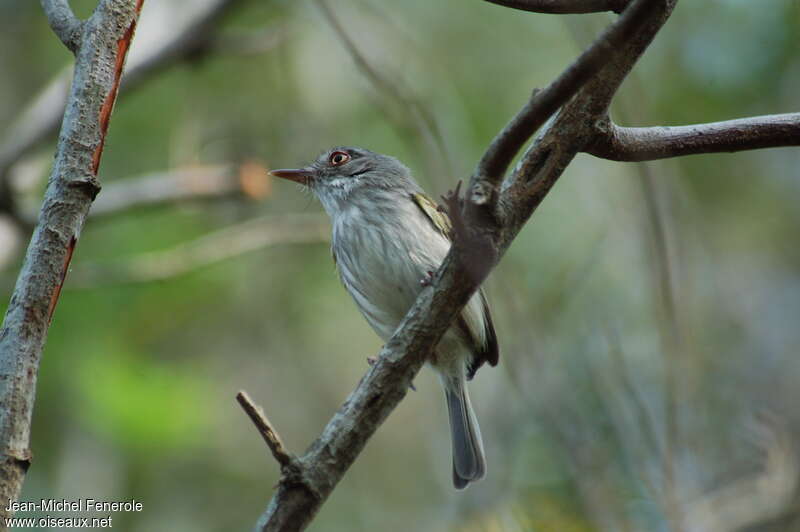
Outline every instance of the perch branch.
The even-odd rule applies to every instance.
[[[626,7],[630,0],[484,0],[491,3],[502,6],[515,9],[532,12],[552,14],[580,14],[610,11],[619,13]]]
[[[67,48],[74,54],[76,53],[81,39],[82,23],[74,14],[69,4],[68,0],[41,0],[41,4],[50,26],[53,31]]]
[[[535,192],[520,193],[513,187],[503,190],[498,207],[516,210],[503,218],[511,222],[500,234],[483,219],[470,217],[468,211],[460,212],[460,200],[451,196],[451,218],[464,216],[469,225],[468,231],[458,234],[449,253],[428,287],[422,290],[415,303],[381,351],[378,358],[300,461],[303,466],[302,482],[296,483],[281,482],[256,528],[264,531],[301,530],[306,527],[376,430],[406,394],[412,380],[451,323],[502,255],[566,166],[585,143],[588,126],[584,118],[595,116],[607,107],[609,101],[599,102],[586,86],[569,104],[559,120],[571,122],[559,135],[559,142],[566,143],[558,157],[539,168],[542,172],[514,172],[520,181],[524,181],[523,192],[529,185],[527,178],[536,178],[549,186],[536,187]],[[625,35],[636,34],[617,51],[627,56],[623,60],[602,46],[607,53],[600,54],[592,71],[596,76],[591,81],[601,100],[609,100],[627,73],[669,16],[675,0],[635,0],[615,24],[612,34],[618,33],[622,21]],[[556,134],[551,127],[544,141],[546,146],[555,141]],[[519,148],[528,138],[515,138],[512,143]],[[573,91],[572,82],[562,86],[561,90]],[[628,27],[631,19],[639,23],[640,28]],[[559,101],[563,95],[553,95],[554,100]]]
[[[240,405],[251,420],[269,448],[274,458],[278,462],[282,469],[291,465],[296,459],[286,450],[280,437],[277,432],[272,426],[264,413],[262,408],[255,404],[249,396],[246,391],[242,390],[237,393],[236,398]]]
[[[0,519],[8,518],[7,503],[18,498],[29,462],[30,425],[39,363],[49,327],[79,235],[93,200],[100,188],[96,177],[111,114],[118,90],[126,55],[132,39],[143,0],[101,0],[90,19],[84,24],[84,32],[76,57],[74,74],[52,170],[42,205],[38,224],[31,239],[0,333],[0,480]]]
[[[786,113],[737,119],[711,123],[666,127],[621,127],[609,121],[598,122],[596,133],[587,147],[586,152],[597,157],[617,161],[636,162],[696,154],[729,152],[800,145],[800,113]]]

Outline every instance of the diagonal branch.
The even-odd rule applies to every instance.
[[[126,55],[132,39],[143,0],[101,0],[85,27],[81,45],[76,55],[75,70],[53,166],[36,228],[30,242],[0,333],[0,520],[9,517],[8,502],[17,499],[30,461],[30,426],[38,368],[48,329],[82,228],[92,202],[99,190],[97,173],[113,106],[117,95]]]
[[[170,249],[149,252],[130,258],[107,263],[87,263],[76,265],[69,285],[74,288],[93,288],[103,284],[136,283],[160,281],[179,276],[228,259],[270,246],[284,244],[320,243],[329,241],[330,229],[328,221],[319,215],[305,214],[288,215],[267,215],[230,226],[182,243]]]
[[[609,11],[620,13],[630,2],[630,0],[485,0],[491,3],[515,9],[532,12],[552,14],[580,14]]]
[[[711,123],[665,127],[621,127],[609,121],[599,123],[594,137],[587,147],[586,152],[601,158],[617,161],[635,162],[706,153],[732,152],[777,147],[800,146],[800,113],[787,113],[738,119]]]
[[[253,161],[238,166],[230,164],[206,165],[189,167],[116,181],[106,186],[93,207],[91,214],[92,219],[102,216],[116,215],[125,212],[146,207],[153,207],[193,200],[242,195],[257,199],[262,198],[270,193],[270,178],[263,166]]]
[[[77,51],[80,43],[82,28],[82,23],[73,13],[68,0],[41,0],[41,4],[47,18],[50,26],[53,31],[67,48],[75,54]]]
[[[470,216],[470,209],[462,212],[460,198],[455,194],[446,198],[452,219],[464,218],[467,230],[458,233],[448,255],[435,275],[431,285],[423,290],[393,335],[381,350],[380,356],[304,456],[300,458],[305,473],[300,483],[281,482],[276,493],[259,521],[257,529],[265,531],[301,530],[306,527],[373,434],[406,394],[413,378],[456,316],[510,245],[513,239],[571,160],[583,146],[590,126],[584,119],[604,109],[621,81],[667,19],[674,6],[674,0],[636,0],[604,36],[604,44],[595,44],[590,48],[591,68],[559,77],[570,79],[560,87],[571,96],[587,79],[606,86],[597,90],[600,102],[584,88],[557,119],[564,127],[557,135],[551,127],[543,140],[547,143],[534,150],[541,157],[543,147],[556,155],[538,166],[525,165],[515,175],[520,186],[504,188],[498,207],[515,211],[504,213],[503,220],[509,223],[500,231],[484,218]],[[516,149],[502,151],[506,155],[490,157],[504,169],[519,148],[535,131],[535,127],[527,132],[517,131],[510,142]],[[608,34],[630,36],[631,42],[619,47],[618,53],[627,55],[622,59],[607,47],[619,37],[608,40]],[[550,101],[568,101],[571,97],[552,93],[555,89],[550,89]],[[548,146],[557,140],[561,147],[558,153]],[[533,121],[540,120],[540,110],[532,115]],[[530,181],[535,178],[539,184],[531,189]],[[480,176],[482,167],[475,171]]]
[[[269,421],[261,408],[253,402],[249,395],[246,391],[242,390],[237,393],[236,398],[242,408],[251,420],[269,448],[274,458],[278,462],[282,469],[289,467],[296,459],[292,454],[287,451],[280,437]]]

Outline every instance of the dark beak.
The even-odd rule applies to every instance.
[[[307,186],[314,177],[315,172],[313,168],[302,168],[298,169],[281,169],[273,170],[269,172],[273,176],[293,181]]]

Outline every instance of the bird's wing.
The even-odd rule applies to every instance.
[[[484,292],[480,288],[479,295],[484,315],[484,329],[485,343],[481,345],[477,332],[470,329],[462,313],[457,320],[458,327],[466,337],[471,339],[474,347],[473,358],[468,367],[467,379],[471,379],[479,368],[487,361],[493,367],[499,362],[499,350],[495,331],[489,307]],[[436,230],[446,238],[452,242],[452,225],[446,212],[432,199],[421,193],[412,193],[411,196],[414,202],[426,216]]]
[[[434,200],[422,193],[412,193],[411,195],[413,200],[431,222],[435,229],[450,241],[452,241],[452,225],[447,214]]]

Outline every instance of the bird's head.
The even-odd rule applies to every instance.
[[[395,191],[408,192],[418,191],[418,187],[411,177],[409,169],[394,157],[380,154],[362,148],[352,147],[336,147],[322,153],[312,164],[302,168],[272,170],[271,174],[277,177],[290,180],[309,187],[319,198],[326,205],[368,196],[370,192],[378,193]]]

